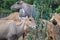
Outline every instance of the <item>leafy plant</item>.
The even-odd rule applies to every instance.
[[[56,7],[56,12],[59,13],[60,13],[60,7],[59,5],[57,9]]]

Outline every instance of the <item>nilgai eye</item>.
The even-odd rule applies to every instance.
[[[30,18],[29,21],[32,21]]]
[[[19,2],[16,3],[19,4]]]
[[[54,25],[57,25],[57,22],[54,18],[52,22]]]

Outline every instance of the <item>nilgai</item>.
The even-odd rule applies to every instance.
[[[33,18],[28,18],[27,16],[25,19],[21,20],[20,22],[17,22],[13,20],[3,20],[4,22],[0,22],[0,40],[6,39],[6,40],[18,40],[18,39],[20,36],[23,35],[23,39],[25,35],[25,33],[28,33],[31,28],[33,29],[36,30],[36,27],[39,27],[36,24]],[[1,21],[1,20],[0,20]],[[24,40],[24,39],[23,40]]]

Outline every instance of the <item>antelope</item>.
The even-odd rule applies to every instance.
[[[6,39],[7,40],[18,40],[19,37],[23,35],[23,40],[25,40],[25,34],[29,32],[31,28],[32,29],[36,30],[36,27],[38,27],[35,22],[33,18],[30,18],[26,17],[26,18],[22,20],[19,22],[12,20],[2,20],[5,22],[0,22],[0,40]],[[1,21],[1,20],[0,19],[0,21]]]

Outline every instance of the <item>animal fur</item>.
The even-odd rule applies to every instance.
[[[42,19],[42,23],[43,21],[46,25],[46,32],[47,36],[45,40],[56,40],[56,35],[55,26],[50,22],[46,20]]]
[[[3,39],[4,38],[10,40],[16,40],[22,35],[24,35],[22,34],[26,32],[27,33],[26,29],[27,30],[28,29],[29,31],[30,27],[35,27],[36,29],[36,24],[35,24],[33,19],[30,20],[32,21],[28,20],[31,18],[27,18],[19,22],[12,20],[0,20],[0,21],[4,21],[5,22],[0,22],[0,40],[2,38]]]
[[[19,17],[19,13],[17,12],[13,12],[15,13],[11,13],[9,16],[2,18],[0,18],[0,20],[9,20],[20,21]]]

